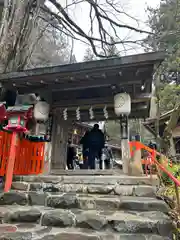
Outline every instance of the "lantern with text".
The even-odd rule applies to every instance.
[[[128,116],[131,112],[131,98],[129,94],[125,93],[119,93],[114,96],[114,107],[115,113],[118,117],[122,115],[124,115]]]

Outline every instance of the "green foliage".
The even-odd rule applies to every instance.
[[[130,135],[136,136],[134,135],[140,134],[141,136],[141,140],[144,144],[148,144],[149,142],[153,140],[153,136],[143,125],[141,120],[135,119],[137,120],[130,120],[129,123],[129,129]],[[110,138],[111,139],[117,139],[119,140],[121,136],[120,135],[120,126],[119,121],[107,121],[105,124],[106,129],[107,133],[107,134]]]
[[[173,167],[168,166],[166,169],[171,173],[178,179],[180,179],[180,165],[178,164],[174,165],[173,166]],[[162,179],[165,185],[172,185],[173,183],[173,182],[168,175],[164,172],[162,172]]]
[[[155,35],[149,35],[146,39],[145,41],[150,48],[154,50],[170,50],[170,51],[175,48],[179,40],[179,36],[180,32],[179,33],[180,25],[180,1],[178,0],[164,0],[160,2],[160,7],[155,9],[151,8],[147,8],[148,18],[148,23],[154,34]]]
[[[173,109],[174,109],[176,103],[180,94],[180,85],[174,84],[162,84],[159,94],[160,98],[160,113],[162,114]]]
[[[174,108],[180,93],[180,86],[173,84],[172,85],[173,81],[179,82],[180,62],[180,0],[162,0],[159,7],[155,9],[153,8],[147,8],[148,18],[148,22],[149,26],[154,34],[147,37],[144,42],[147,50],[161,51],[161,50],[169,52],[167,59],[163,62],[161,74],[164,74],[164,79],[160,91],[159,89],[160,109],[160,114],[164,113]],[[175,78],[171,76],[178,76]]]
[[[160,7],[155,9],[151,8],[147,8],[148,18],[148,24],[151,29],[153,33],[153,35],[149,35],[144,41],[146,51],[152,50],[157,51],[166,51],[170,54],[164,63],[164,68],[166,72],[170,70],[171,71],[180,71],[180,35],[180,1],[178,0],[162,0],[160,4]]]

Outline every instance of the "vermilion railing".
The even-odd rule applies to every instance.
[[[34,142],[24,139],[22,139],[18,138],[15,146],[14,147],[12,155],[14,156],[15,154],[15,160],[13,165],[11,166],[10,150],[12,153],[11,143],[11,139],[12,141],[13,134],[7,132],[1,131],[0,132],[0,176],[6,176],[6,182],[8,182],[8,175],[10,175],[10,173],[8,173],[9,169],[11,170],[11,175],[24,175],[39,174],[43,172],[44,166],[44,155],[45,143],[43,142]],[[12,178],[9,182],[8,187],[5,188],[7,192],[10,188],[10,184],[11,186]]]
[[[156,165],[156,167],[160,169],[163,172],[167,174],[169,178],[173,181],[175,185],[175,189],[177,201],[177,203],[179,211],[180,211],[180,199],[178,189],[179,186],[180,188],[180,181],[166,168],[168,165],[168,160],[165,156],[154,149],[152,149],[149,147],[145,145],[140,142],[136,141],[134,141],[129,143],[130,147],[131,156],[133,156],[134,152],[134,151],[138,150],[142,150],[142,149],[147,151],[150,155],[151,159],[151,165]],[[165,163],[163,164],[159,163],[156,158],[156,156],[162,157],[166,159]],[[147,170],[147,164],[145,161],[146,169]],[[151,171],[150,169],[150,173],[151,175]],[[147,175],[147,171],[146,172]],[[151,170],[151,167],[150,168]]]

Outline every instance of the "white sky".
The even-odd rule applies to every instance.
[[[115,15],[112,10],[109,17],[117,21],[116,19],[117,17],[120,24],[127,24],[134,27],[145,30],[149,30],[147,25],[145,23],[148,17],[146,12],[147,6],[154,7],[154,8],[158,6],[161,0],[113,0],[117,3],[120,4],[123,9],[123,11],[127,13],[138,20],[138,23],[132,19],[124,15]],[[89,15],[89,4],[85,1],[80,1],[80,4],[74,5],[68,9],[68,13],[71,17],[76,23],[78,25],[88,34],[90,28]],[[145,35],[130,31],[126,29],[118,28],[117,31],[118,36],[122,39],[131,40],[138,40],[142,39],[147,35]],[[82,61],[86,50],[88,45],[83,43],[79,41],[74,41],[74,53],[78,61]],[[123,55],[134,54],[139,53],[144,51],[141,47],[133,45],[126,46],[126,50],[122,45],[117,46],[122,56]],[[59,0],[62,5],[66,6],[67,1],[69,5],[73,0]],[[97,37],[98,35],[98,30],[96,22],[94,25],[94,36]],[[111,28],[104,23],[104,27],[112,34]],[[106,2],[103,0],[98,0],[99,4],[103,4]],[[53,9],[52,5],[48,4],[48,0],[47,1],[47,5]]]
[[[147,29],[148,31],[148,27],[143,23],[147,20],[147,15],[145,10],[147,7],[148,6],[155,7],[159,5],[160,1],[161,0],[124,0],[126,4],[125,5],[124,7],[129,14],[134,17],[135,17],[140,20],[139,23],[140,24],[139,27],[141,29]],[[86,45],[81,43],[82,42],[75,42],[74,47],[74,54],[75,54],[78,61],[82,61],[85,53],[85,49],[88,47]],[[77,15],[75,15],[80,17],[76,17],[76,18],[78,22],[84,30],[87,26],[87,18],[88,10],[87,13],[85,8],[82,9],[77,9]],[[135,39],[139,39],[143,37],[142,35],[137,33],[130,36],[131,40]],[[136,51],[132,50],[127,52],[126,54],[134,54],[138,52],[143,52],[143,49],[138,48]],[[130,25],[134,25],[134,22],[127,18],[125,22]],[[118,0],[121,1],[122,3],[122,0]],[[135,27],[137,27],[136,24]]]

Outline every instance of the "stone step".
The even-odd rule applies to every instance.
[[[100,176],[98,175],[104,175],[108,176],[115,175],[123,174],[123,171],[121,169],[117,169],[101,170],[100,169],[92,170],[79,169],[73,170],[67,170],[53,169],[50,174],[53,175],[66,175],[70,176],[79,175],[83,176],[92,175],[96,176],[96,175]]]
[[[77,209],[66,210],[60,209],[55,209],[44,207],[29,207],[25,206],[19,207],[15,206],[8,206],[0,207],[0,213],[1,221],[5,224],[16,224],[17,228],[22,231],[23,227],[17,223],[23,223],[24,229],[28,229],[27,224],[33,223],[52,228],[53,227],[57,227],[58,232],[62,228],[68,227],[69,228],[86,229],[85,232],[90,231],[98,231],[99,233],[107,231],[112,235],[113,233],[126,234],[154,234],[169,237],[173,230],[172,223],[171,219],[167,215],[157,211],[144,212],[130,211],[105,211],[89,210],[84,211]]]
[[[161,211],[166,213],[169,212],[169,208],[165,202],[154,198],[137,197],[129,196],[120,196],[122,197],[113,196],[109,195],[109,196],[100,195],[74,194],[63,194],[61,195],[51,195],[46,198],[46,206],[54,208],[60,208],[64,209],[77,208],[86,210],[87,209],[96,209],[105,210],[103,209],[112,210],[122,210],[147,211]]]
[[[67,192],[77,193],[98,194],[107,194],[125,196],[130,196],[151,197],[156,197],[156,187],[151,186],[147,185],[128,185],[126,186],[117,184],[111,185],[89,184],[68,184],[58,183],[58,184],[35,182],[37,183],[23,182],[13,182],[12,185],[12,190],[25,191],[47,192],[64,192],[69,193]]]
[[[7,232],[5,231],[0,233],[0,240],[71,240],[69,239],[78,240],[170,240],[172,239],[171,235],[170,237],[166,237],[153,234],[119,234],[106,231],[107,232],[98,232],[91,230],[85,232],[81,229],[73,228],[61,228],[39,227],[37,229],[36,225],[22,224],[24,225],[18,224],[19,225],[10,224],[9,227],[18,227],[18,230],[15,232]],[[2,229],[7,227],[7,225],[2,224]]]
[[[61,183],[62,184],[91,184],[96,185],[94,184],[103,185],[116,185],[114,184],[123,185],[148,185],[152,186],[152,185],[156,186],[159,185],[159,181],[156,175],[151,177],[147,176],[138,177],[134,176],[119,175],[113,176],[95,176],[91,175],[83,176],[79,175],[69,176],[64,176],[44,175],[34,175],[32,176],[15,176],[14,179],[15,181],[32,182],[52,183],[55,184]]]
[[[167,205],[164,201],[156,199],[157,198],[143,197],[126,196],[104,195],[81,194],[71,193],[53,194],[49,195],[48,193],[24,192],[13,191],[6,193],[0,193],[0,205],[11,205],[15,204],[20,205],[44,205],[49,207],[67,209],[75,208],[84,209],[94,209],[121,210],[126,209],[126,210],[149,211],[161,211],[166,213],[170,210]]]

